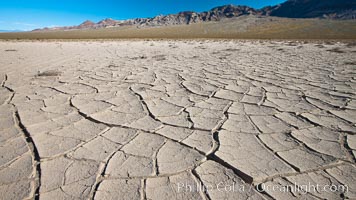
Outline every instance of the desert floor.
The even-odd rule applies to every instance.
[[[133,41],[0,42],[0,199],[21,199],[25,198],[54,199],[267,199],[329,199],[356,198],[356,170],[355,166],[356,144],[356,44],[276,41],[214,41],[210,40],[154,41],[137,40]],[[318,192],[309,187],[318,185]]]

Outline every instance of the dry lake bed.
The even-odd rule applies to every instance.
[[[162,41],[103,41],[31,42],[1,41],[0,47],[0,199],[206,199],[331,199],[356,198],[356,44],[348,42],[327,42],[208,40]]]

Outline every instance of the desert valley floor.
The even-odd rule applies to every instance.
[[[356,170],[355,166],[356,142],[356,45],[351,43],[329,43],[278,41],[211,41],[207,40],[163,41],[121,41],[21,42],[11,41],[0,42],[0,199],[195,199],[331,199],[356,198]],[[280,187],[292,185],[302,186],[307,184],[324,186],[318,191],[306,190],[279,191],[266,186]],[[234,184],[238,189],[231,190]]]

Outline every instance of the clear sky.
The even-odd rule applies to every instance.
[[[91,20],[96,22],[106,18],[121,19],[125,19],[143,17],[152,17],[161,14],[167,14],[176,13],[182,11],[205,11],[217,6],[229,4],[246,5],[256,8],[260,8],[269,5],[273,5],[286,1],[284,0],[0,0],[0,30],[31,30],[36,28],[71,25],[77,25],[86,20]]]

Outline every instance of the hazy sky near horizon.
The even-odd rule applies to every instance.
[[[32,30],[36,28],[58,26],[77,25],[86,20],[91,20],[96,22],[106,18],[121,19],[126,19],[144,17],[152,17],[161,14],[167,14],[176,13],[182,11],[205,11],[217,6],[229,4],[244,5],[250,6],[256,8],[260,8],[265,6],[278,4],[286,0],[192,0],[105,0],[30,0],[0,0],[0,30]]]

